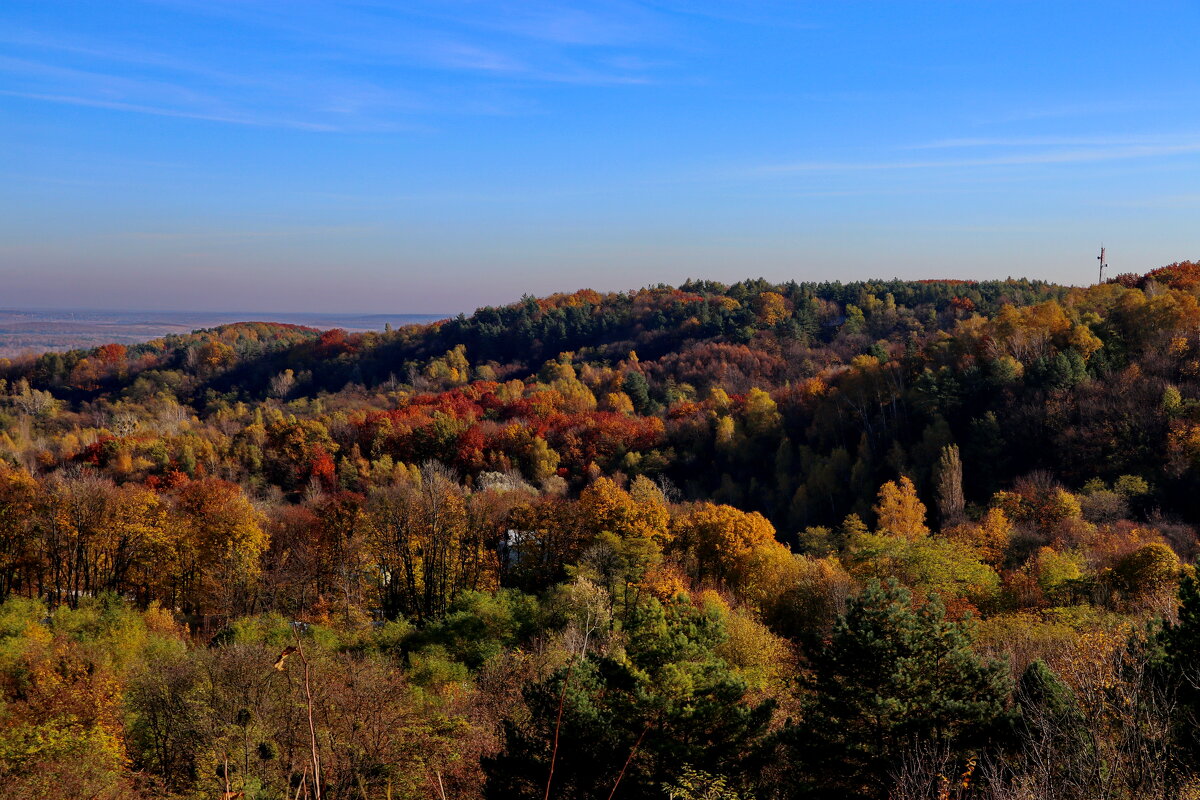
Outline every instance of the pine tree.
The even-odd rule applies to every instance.
[[[638,413],[647,413],[650,403],[649,385],[643,374],[635,370],[631,370],[626,373],[622,383],[622,389],[631,399]]]
[[[679,779],[689,765],[701,766],[708,772],[733,778],[749,773],[749,760],[770,719],[771,705],[749,703],[746,685],[713,650],[726,638],[722,614],[715,608],[697,609],[685,595],[664,603],[651,599],[638,606],[630,622],[625,656],[589,654],[524,691],[530,719],[524,724],[511,720],[504,725],[505,751],[483,761],[487,777],[486,798],[543,798],[550,779],[552,797],[562,800],[588,800],[607,797],[619,780],[619,798],[662,798],[662,785]]]
[[[1055,784],[1066,785],[1069,781],[1078,787],[1081,773],[1086,774],[1090,744],[1086,721],[1074,693],[1042,659],[1036,659],[1026,668],[1018,682],[1015,697],[1021,717],[1019,727],[1024,742],[1023,771],[1036,774]]]
[[[914,611],[909,593],[891,580],[886,587],[873,580],[837,622],[830,640],[812,653],[806,714],[782,736],[791,756],[793,796],[809,798],[887,798],[891,782],[890,775],[902,754],[928,742],[963,758],[1000,732],[1007,716],[1005,705],[1010,690],[1007,664],[982,661],[971,649],[971,624],[948,621],[937,595]]]
[[[1196,721],[1200,719],[1200,581],[1187,575],[1181,582],[1179,589],[1180,603],[1176,621],[1165,623],[1157,638],[1160,649],[1158,657],[1160,678],[1164,689],[1176,698],[1176,735],[1181,748],[1195,764],[1200,765],[1200,735],[1197,731]]]

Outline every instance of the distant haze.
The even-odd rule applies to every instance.
[[[83,307],[443,314],[586,286],[606,291],[699,278],[828,279],[1027,276],[1080,285],[1095,279],[1095,254],[1105,243],[1114,271],[1139,271],[1200,254],[1200,73],[1193,62],[1200,4],[1065,0],[1050,3],[717,1],[417,0],[371,2],[246,0],[11,0],[0,5],[0,302],[9,307]]]
[[[340,315],[305,313],[245,312],[228,313],[206,312],[102,311],[79,309],[0,310],[0,357],[10,357],[19,354],[93,347],[106,343],[134,344],[171,334],[179,334],[236,322],[250,321],[287,323],[322,329],[341,328],[349,331],[382,330],[389,324],[394,327],[431,322],[446,316],[393,314],[373,315]]]

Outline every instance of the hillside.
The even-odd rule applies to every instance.
[[[1190,676],[1200,599],[1191,580],[1200,520],[1200,306],[1195,264],[1183,263],[1081,289],[1023,280],[720,285],[706,280],[607,295],[588,290],[522,301],[431,324],[360,333],[249,321],[138,343],[0,360],[0,668],[5,696],[0,771],[35,796],[51,779],[81,786],[79,796],[188,797],[228,790],[280,798],[321,769],[327,797],[519,797],[599,797],[619,785],[623,797],[1181,797],[1197,774],[1182,725],[1199,706]],[[938,775],[964,775],[960,795],[929,795]],[[1037,794],[1048,781],[1077,793]]]
[[[137,418],[139,403],[175,401],[202,419],[242,420],[280,409],[333,433],[327,456],[408,463],[437,459],[467,476],[515,468],[530,481],[546,478],[529,442],[501,440],[502,422],[516,421],[558,457],[554,470],[577,490],[594,471],[667,478],[689,499],[715,499],[764,513],[789,537],[808,525],[837,523],[849,512],[869,517],[875,487],[902,472],[927,494],[940,448],[958,442],[964,452],[967,500],[979,503],[1020,476],[1044,470],[1077,489],[1089,480],[1141,474],[1154,486],[1153,506],[1192,519],[1182,440],[1188,417],[1162,408],[1163,394],[1173,387],[1184,403],[1198,387],[1187,366],[1193,354],[1185,340],[1194,312],[1187,290],[1150,297],[1113,283],[1084,290],[1020,281],[975,284],[949,281],[774,286],[751,280],[729,287],[704,282],[606,295],[588,291],[524,301],[431,325],[355,334],[270,324],[232,325],[129,347],[52,354],[6,367],[0,376],[50,393],[76,410]],[[263,476],[217,441],[222,474],[235,480]],[[273,481],[294,492],[311,477],[310,465],[295,463]],[[123,441],[133,457],[159,440],[134,432]],[[166,462],[128,477],[145,478],[179,465],[173,451]],[[69,412],[47,430],[81,426]],[[380,436],[382,419],[405,432]],[[100,425],[82,425],[98,437],[113,433]]]

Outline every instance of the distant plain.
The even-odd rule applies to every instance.
[[[388,324],[394,327],[435,321],[447,315],[409,314],[369,314],[365,315],[304,313],[149,311],[141,310],[38,309],[0,309],[0,356],[9,358],[23,354],[96,347],[106,343],[134,344],[173,334],[179,334],[236,322],[251,321],[288,323],[321,329],[340,328],[350,331],[381,330]]]

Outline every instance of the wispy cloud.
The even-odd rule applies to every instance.
[[[1075,147],[1100,147],[1154,145],[1171,145],[1181,141],[1200,141],[1200,134],[1186,136],[1159,134],[1135,135],[1048,136],[1004,137],[974,137],[950,138],[904,146],[903,149],[922,150],[985,148]]]
[[[443,115],[527,113],[536,107],[538,85],[631,86],[661,82],[663,73],[677,69],[673,58],[662,58],[670,16],[625,0],[605,5],[532,1],[498,2],[417,0],[401,4],[373,0],[245,3],[222,0],[145,0],[147,23],[143,28],[108,31],[103,38],[72,31],[69,23],[57,29],[0,28],[0,40],[8,52],[0,60],[0,89],[6,96],[167,117],[321,132],[427,130],[433,119]],[[155,21],[171,28],[187,25],[192,34],[167,49],[153,33]]]
[[[618,0],[598,5],[564,0],[416,0],[400,4],[391,2],[314,0],[299,7],[293,3],[248,4],[223,0],[149,0],[157,4],[228,19],[307,44],[331,60],[371,60],[375,63],[418,64],[464,71],[511,72],[551,81],[561,77],[559,69],[569,73],[597,66],[608,52],[671,49],[675,34],[669,16],[641,3]],[[645,65],[661,60],[646,58]]]
[[[504,53],[458,41],[443,41],[429,44],[420,48],[420,55],[432,62],[446,68],[495,73],[522,73],[528,71],[528,65]]]
[[[764,175],[778,175],[825,172],[866,172],[976,168],[1087,163],[1180,156],[1200,152],[1200,140],[1171,144],[1149,145],[1142,144],[1106,147],[1089,147],[1003,154],[976,158],[880,161],[809,161],[766,165],[750,170],[749,174]]]
[[[262,127],[276,127],[318,132],[416,129],[419,125],[378,111],[411,111],[419,107],[419,101],[406,93],[388,90],[365,82],[314,76],[304,81],[287,80],[286,76],[261,74],[233,85],[221,80],[180,80],[177,76],[159,71],[121,72],[102,60],[88,61],[81,66],[31,58],[0,56],[0,95],[57,103],[168,117]],[[211,71],[196,69],[192,73],[212,75]]]
[[[637,45],[659,37],[664,33],[664,20],[644,5],[630,2],[615,2],[607,4],[603,11],[568,2],[539,2],[535,0],[520,0],[520,2],[491,2],[482,7],[477,3],[469,4],[468,24],[483,29],[506,32],[516,36],[553,44],[604,47]]]
[[[799,30],[813,30],[821,27],[803,18],[804,7],[793,0],[713,0],[709,2],[658,0],[654,5],[677,14],[704,18],[742,25]]]
[[[83,57],[90,61],[110,64],[129,64],[166,70],[172,72],[190,74],[230,84],[253,84],[257,82],[243,71],[214,69],[199,62],[144,49],[127,42],[120,44],[102,41],[90,41],[69,36],[56,35],[52,36],[26,29],[0,29],[0,43],[30,51],[48,53],[59,53]]]
[[[132,112],[157,116],[200,120],[263,127],[281,127],[302,130],[327,132],[339,130],[337,127],[325,124],[264,117],[213,114],[155,107],[115,101],[108,101],[90,98],[42,94],[0,90],[0,95],[63,104]]]

